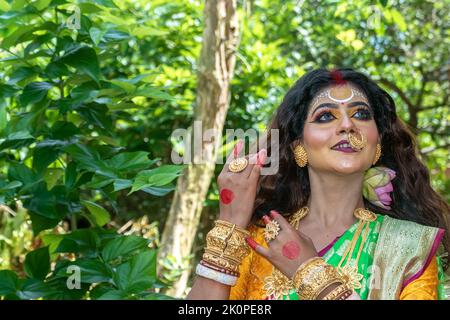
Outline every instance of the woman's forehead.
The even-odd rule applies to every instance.
[[[368,103],[368,100],[365,94],[358,88],[354,85],[350,83],[338,85],[332,85],[325,88],[318,92],[310,104],[310,108],[313,108],[321,103],[325,102],[338,103],[348,103],[354,101],[363,101]]]

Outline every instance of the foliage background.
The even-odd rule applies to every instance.
[[[24,299],[34,298],[145,299],[165,298],[158,290],[176,279],[179,271],[174,259],[156,262],[156,249],[169,207],[175,180],[182,168],[170,164],[171,149],[181,150],[181,146],[169,138],[174,129],[190,127],[195,103],[197,62],[200,50],[203,27],[203,2],[190,0],[102,0],[94,1],[36,0],[0,0],[0,270],[0,296]],[[367,73],[393,95],[400,116],[416,134],[421,157],[432,173],[432,185],[450,201],[449,167],[450,23],[450,3],[446,1],[373,1],[369,0],[275,1],[238,1],[241,33],[229,110],[225,127],[263,130],[288,88],[304,73],[318,67],[350,66]],[[202,249],[204,236],[218,212],[218,195],[216,183],[212,180],[194,250],[195,264]],[[69,265],[77,265],[83,270],[82,289],[73,291],[64,289],[69,275],[61,271]],[[156,277],[156,263],[164,266],[163,273]]]

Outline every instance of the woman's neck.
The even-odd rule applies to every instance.
[[[338,228],[342,227],[347,228],[351,226],[356,220],[353,215],[353,211],[359,207],[364,207],[362,193],[363,173],[359,173],[348,175],[338,175],[330,173],[316,172],[310,169],[309,174],[311,193],[308,203],[310,211],[308,215],[310,221],[314,220],[314,224],[322,228]]]

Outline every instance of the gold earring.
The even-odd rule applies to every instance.
[[[358,133],[349,132],[348,135],[349,143],[352,148],[357,151],[363,149],[366,145],[366,137],[359,131],[356,132]],[[360,139],[357,138],[357,133],[360,137]]]
[[[376,148],[375,159],[374,157],[373,165],[375,165],[378,161],[381,155],[381,144],[377,143]]]
[[[308,160],[306,151],[302,145],[299,145],[295,147],[294,152],[294,157],[296,162],[298,166],[303,167],[305,167],[307,164]]]

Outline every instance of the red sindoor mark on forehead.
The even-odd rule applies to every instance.
[[[331,76],[334,82],[338,85],[342,85],[346,84],[346,80],[343,79],[343,76],[341,72],[337,70],[332,70],[330,73]]]

